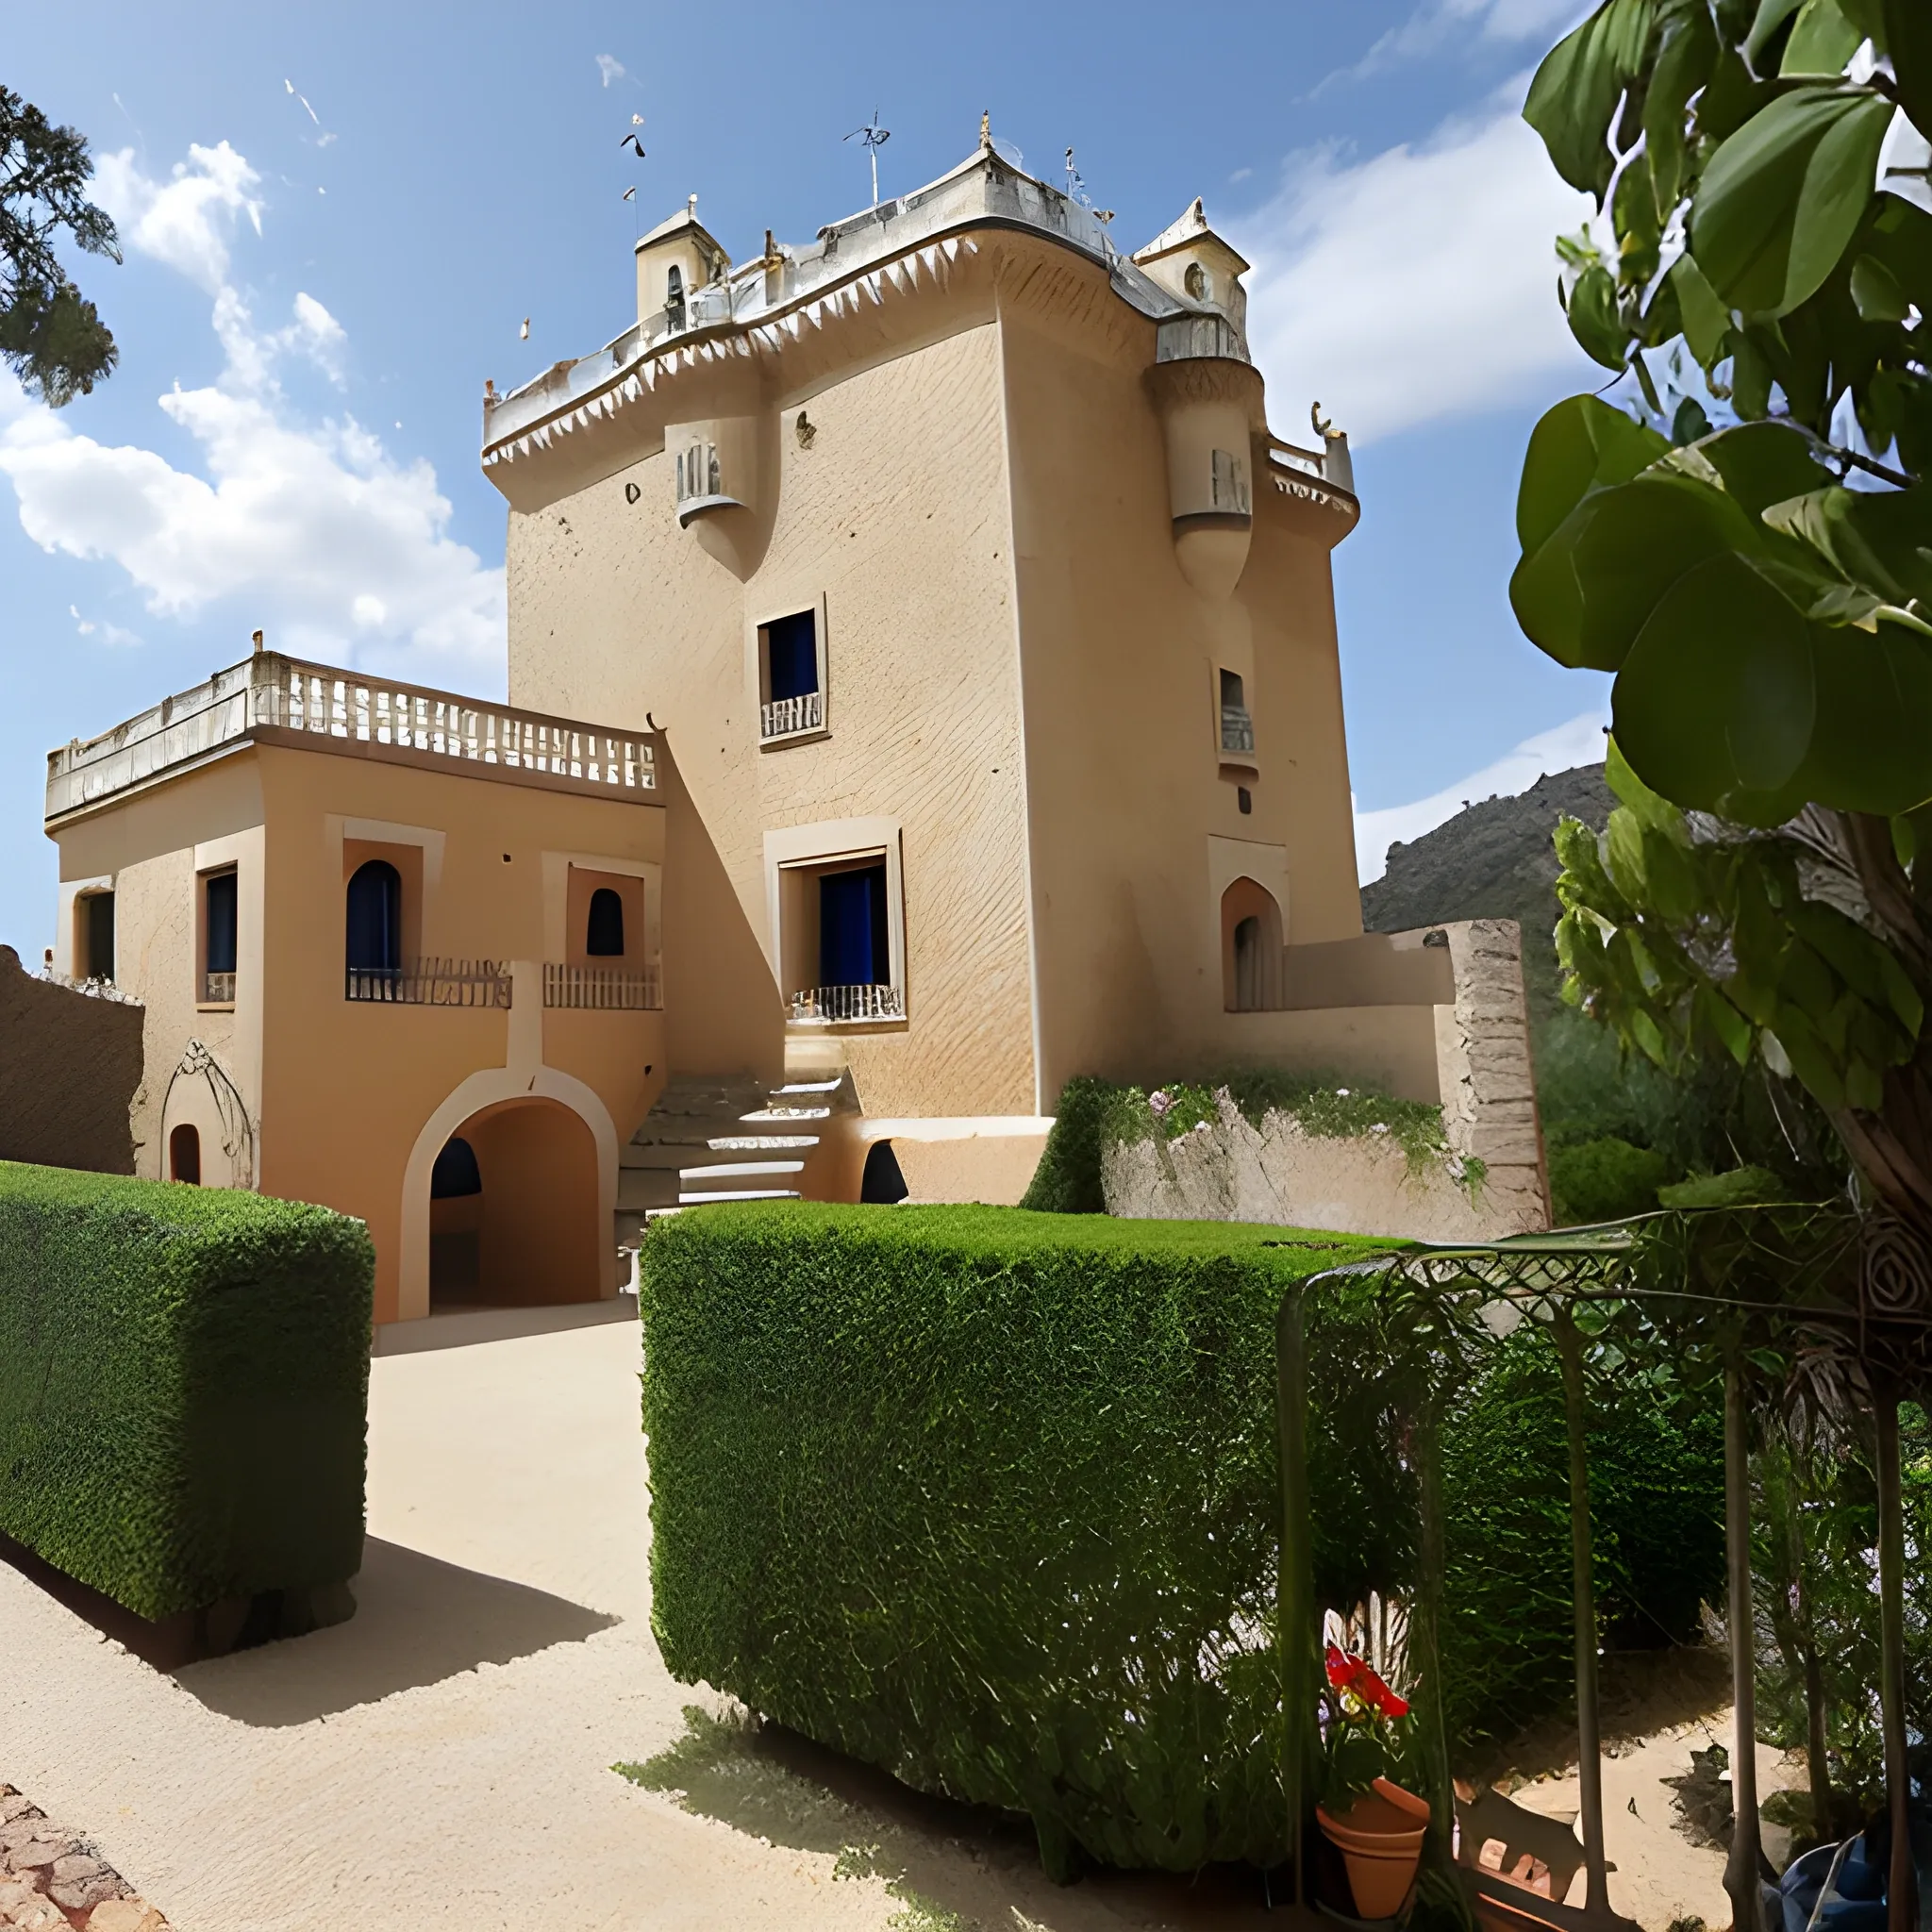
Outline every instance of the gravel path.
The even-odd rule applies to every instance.
[[[1062,1891],[1044,1881],[1023,1835],[910,1795],[843,1760],[686,1718],[689,1705],[717,1712],[719,1701],[669,1679],[649,1633],[644,1458],[638,1419],[637,1329],[627,1322],[377,1358],[372,1367],[370,1539],[354,1620],[308,1637],[161,1674],[11,1569],[0,1563],[0,1619],[9,1664],[0,1719],[0,1767],[53,1816],[83,1827],[96,1855],[184,1932],[312,1932],[341,1926],[474,1932],[637,1932],[637,1928],[889,1928],[903,1932],[1114,1932],[1122,1926],[1217,1927],[1262,1923],[1258,1896],[1109,1874]],[[641,1788],[609,1770],[677,1749],[706,1759],[689,1793]]]

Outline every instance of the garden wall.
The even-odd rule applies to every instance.
[[[1384,1132],[1312,1133],[1290,1111],[1245,1112],[1223,1089],[1216,1119],[1179,1138],[1111,1139],[1102,1149],[1102,1180],[1107,1212],[1133,1218],[1251,1221],[1441,1241],[1478,1241],[1548,1228],[1550,1217],[1521,970],[1519,931],[1513,922],[1481,919],[1394,937],[1387,942],[1397,956],[1440,939],[1451,969],[1454,1001],[1435,1005],[1436,1085],[1446,1159],[1418,1159]],[[1338,957],[1320,977],[1324,997],[1347,963]],[[1347,1093],[1347,1072],[1323,1069]],[[1340,955],[1358,944],[1348,941],[1317,951]]]
[[[13,948],[0,946],[0,1159],[125,1174],[135,1168],[129,1111],[142,1074],[142,1008],[134,1002],[88,992],[25,973]]]

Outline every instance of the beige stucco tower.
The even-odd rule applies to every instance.
[[[986,143],[933,185],[732,267],[690,207],[637,244],[640,315],[609,346],[485,405],[484,471],[508,501],[509,689],[515,704],[653,724],[665,733],[769,968],[793,1078],[849,1073],[871,1136],[891,1136],[915,1193],[994,1198],[1029,1167],[1062,1081],[1078,1073],[1145,1078],[1251,1062],[1341,1068],[1435,1100],[1434,960],[1367,961],[1359,922],[1329,554],[1358,518],[1342,441],[1309,453],[1274,436],[1245,339],[1244,261],[1208,225],[1200,203],[1132,259],[1116,249],[1102,217],[1010,166]]]

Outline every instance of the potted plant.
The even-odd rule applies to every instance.
[[[1408,1702],[1394,1691],[1366,1659],[1330,1641],[1325,1645],[1323,1710],[1324,1766],[1323,1799],[1315,1811],[1319,1827],[1342,1857],[1357,1918],[1367,1921],[1393,1919],[1400,1913],[1413,1888],[1431,1811],[1427,1802],[1393,1780],[1389,1773],[1404,1769],[1412,1754],[1412,1723]]]

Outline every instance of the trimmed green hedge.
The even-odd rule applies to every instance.
[[[674,1675],[716,1684],[764,1714],[927,1790],[1031,1813],[1051,1858],[1072,1843],[1110,1863],[1188,1870],[1212,1858],[1274,1863],[1285,1853],[1278,1766],[1280,1690],[1272,1649],[1278,1546],[1273,1320],[1290,1281],[1390,1245],[1241,1224],[1147,1223],[990,1208],[863,1208],[773,1204],[700,1208],[655,1226],[643,1250],[644,1420],[650,1444],[654,1631]],[[1526,1328],[1509,1339],[1444,1437],[1451,1605],[1444,1634],[1444,1692],[1458,1750],[1488,1730],[1511,1731],[1567,1696],[1571,1637],[1561,1395],[1547,1341]],[[1318,1595],[1344,1607],[1371,1588],[1400,1591],[1413,1572],[1415,1492],[1376,1375],[1365,1292],[1324,1290],[1309,1309],[1311,1476]],[[1685,1625],[1722,1575],[1721,1454],[1714,1432],[1689,1447],[1646,1403],[1596,1430],[1593,1498],[1607,1624]]]
[[[0,1162],[0,1531],[150,1621],[269,1591],[309,1591],[346,1580],[360,1567],[374,1253],[363,1224],[323,1208],[251,1194]]]

